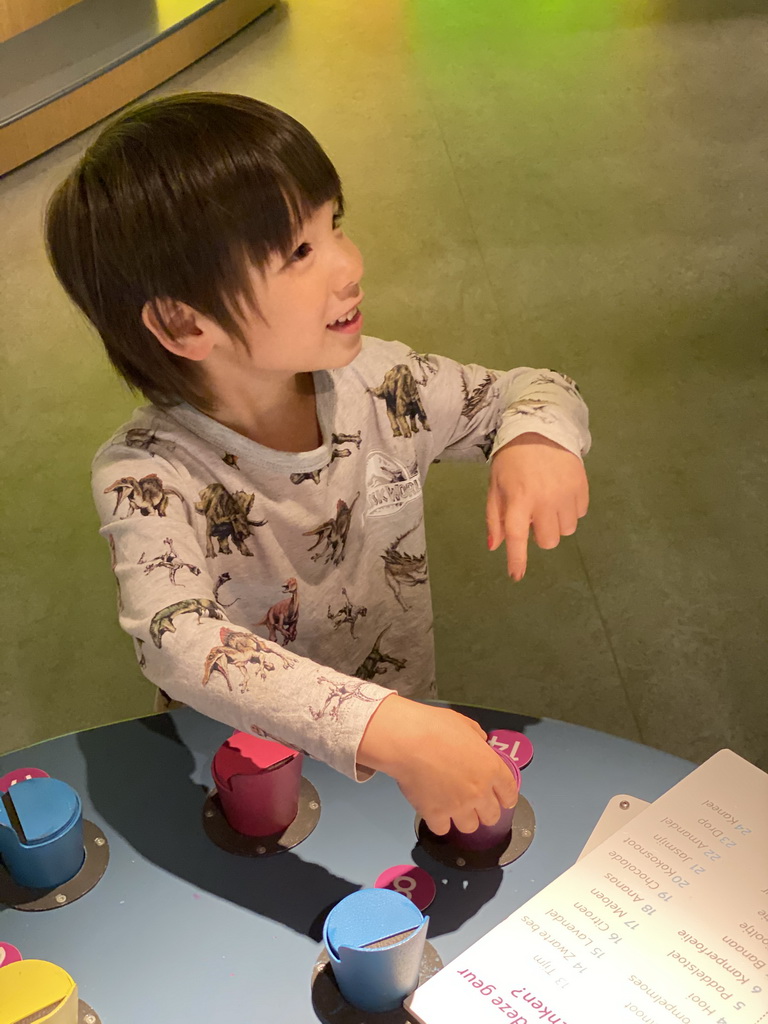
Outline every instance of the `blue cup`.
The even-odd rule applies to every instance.
[[[418,984],[429,920],[407,897],[391,889],[362,889],[343,899],[329,914],[323,929],[323,938],[339,989],[348,1002],[364,1011],[381,1012],[397,1009]]]
[[[0,857],[12,878],[19,885],[40,889],[54,888],[70,880],[81,868],[85,858],[83,831],[82,807],[79,795],[68,784],[53,778],[32,778],[16,783],[4,794],[0,803]]]

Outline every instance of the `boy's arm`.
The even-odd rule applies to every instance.
[[[490,825],[498,819],[500,800],[510,807],[517,797],[511,777],[487,745],[480,726],[457,713],[408,700],[383,687],[351,677],[297,655],[230,621],[217,595],[191,521],[196,514],[193,494],[182,472],[160,457],[131,455],[120,458],[96,457],[93,473],[93,494],[102,523],[101,533],[109,541],[117,583],[120,625],[133,637],[143,674],[170,696],[235,729],[270,736],[327,763],[358,782],[379,769],[397,780],[404,794],[435,832],[447,832],[451,818],[468,831],[480,820]]]
[[[490,458],[491,467],[486,516],[489,549],[494,550],[506,541],[508,574],[519,581],[526,572],[528,539],[531,529],[540,548],[555,548],[561,537],[573,534],[588,508],[588,483],[582,460],[591,445],[587,408],[574,381],[556,371],[523,367],[504,372],[459,363],[441,356],[420,357],[411,352],[408,358],[420,367],[422,376],[416,378],[426,419],[424,444],[432,460]]]
[[[267,735],[314,756],[352,778],[359,778],[356,763],[357,748],[368,722],[380,703],[394,691],[357,679],[297,655],[229,619],[226,608],[217,599],[214,583],[192,524],[196,492],[182,470],[161,458],[134,453],[117,458],[97,457],[93,469],[93,495],[102,524],[101,533],[109,543],[117,582],[120,625],[133,639],[142,673],[170,696],[235,729]]]
[[[591,440],[588,425],[588,410],[572,378],[551,370],[522,367],[506,371],[493,370],[473,364],[462,364],[443,356],[430,355],[422,358],[423,371],[414,368],[429,426],[433,459],[487,460],[512,440],[527,433],[535,433],[547,438],[581,458],[589,451]]]

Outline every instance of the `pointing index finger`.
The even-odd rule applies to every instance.
[[[527,551],[530,523],[530,513],[515,512],[507,515],[505,522],[505,535],[507,550],[507,563],[509,575],[517,581],[521,580],[525,573],[527,565]]]

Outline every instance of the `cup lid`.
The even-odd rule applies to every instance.
[[[82,813],[81,801],[75,790],[63,781],[50,778],[34,778],[17,783],[11,788],[4,800],[12,802],[26,845],[33,845],[47,842],[66,832]]]
[[[342,947],[357,949],[364,948],[393,936],[419,928],[425,921],[420,910],[405,896],[392,890],[371,888],[358,891],[345,898],[332,909],[325,922],[324,937],[331,953],[337,956]]]
[[[244,732],[236,732],[221,746],[215,755],[212,768],[213,774],[218,783],[227,783],[234,775],[252,775],[274,770],[301,755],[296,750],[276,741],[263,739]]]

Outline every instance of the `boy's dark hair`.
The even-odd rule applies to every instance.
[[[244,303],[260,315],[248,278],[249,265],[262,272],[273,254],[288,259],[302,223],[326,202],[336,199],[343,214],[343,192],[336,169],[310,132],[286,113],[250,97],[215,93],[189,93],[152,101],[131,109],[106,127],[51,198],[46,215],[46,238],[49,257],[60,283],[100,333],[111,362],[132,388],[162,407],[186,401],[206,410],[212,407],[197,363],[169,352],[141,322],[142,308],[150,301],[161,325],[171,333],[156,300],[166,298],[183,302],[217,323],[231,336],[246,343],[238,321]]]

